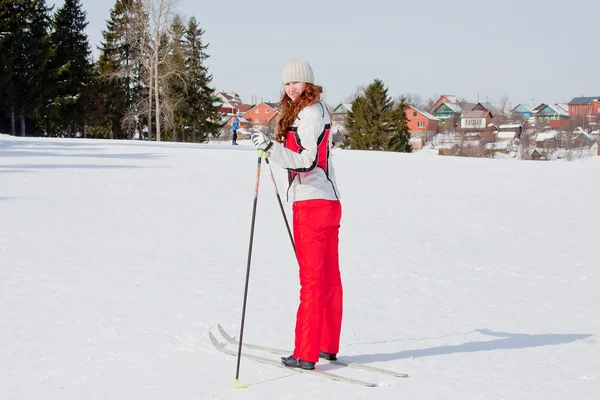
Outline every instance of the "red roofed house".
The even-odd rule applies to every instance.
[[[214,92],[215,99],[215,103],[219,105],[219,112],[223,114],[233,115],[234,114],[243,113],[249,110],[251,106],[243,103],[239,95],[234,92],[229,93],[223,92]]]
[[[253,125],[268,126],[271,120],[278,112],[279,105],[277,103],[273,103],[261,102],[253,107],[242,115],[246,119],[252,123]]]
[[[434,104],[431,108],[432,110],[436,110],[441,104],[446,103],[455,104],[460,105],[460,103],[455,95],[442,95]]]

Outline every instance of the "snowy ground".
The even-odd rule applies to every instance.
[[[234,390],[235,359],[216,352],[206,336],[219,323],[235,335],[239,330],[257,155],[246,141],[234,148],[227,143],[195,145],[117,141],[22,139],[0,136],[0,399],[227,399],[570,399],[598,399],[600,388],[600,273],[598,258],[600,215],[598,207],[600,164],[595,158],[580,162],[537,162],[439,157],[337,150],[334,154],[344,211],[341,232],[341,260],[346,299],[341,353],[345,359],[410,373],[406,380],[321,365],[333,372],[380,383],[377,388],[365,388],[242,360],[240,379],[250,388]],[[245,336],[247,342],[291,348],[298,288],[297,268],[266,166],[262,170]],[[274,166],[282,192],[284,175]]]

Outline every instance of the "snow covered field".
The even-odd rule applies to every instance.
[[[240,380],[250,388],[234,390],[235,359],[215,351],[206,334],[219,323],[237,336],[241,313],[257,155],[248,142],[234,148],[227,143],[201,145],[58,139],[21,139],[0,135],[0,399],[124,399],[226,399],[457,399],[598,399],[600,395],[600,273],[598,251],[600,243],[600,160],[594,159],[578,162],[537,162],[459,158],[335,150],[334,157],[344,209],[341,232],[341,259],[345,304],[341,358],[411,374],[404,380],[322,364],[318,368],[381,384],[370,389],[242,360]],[[266,166],[262,168],[244,341],[291,349],[298,294],[297,267]],[[285,193],[283,171],[274,166],[281,192]]]

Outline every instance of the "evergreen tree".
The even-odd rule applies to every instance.
[[[91,70],[89,72],[89,83],[85,88],[84,96],[80,100],[80,105],[84,119],[82,135],[84,139],[88,137],[88,125],[91,125],[93,135],[94,139],[99,137],[104,138],[110,137],[110,134],[98,134],[101,132],[108,132],[107,127],[109,123],[104,110],[102,99],[102,92],[100,75],[96,64],[92,64]]]
[[[9,29],[9,17],[10,15],[7,0],[1,0],[0,3],[0,125],[4,122],[6,104],[7,88],[12,60],[11,55],[7,50],[7,42],[9,37],[8,33]]]
[[[397,127],[390,135],[387,145],[387,150],[398,152],[411,152],[412,150],[409,142],[410,138],[410,131],[408,127],[408,120],[406,110],[409,105],[404,96],[402,96],[396,107],[396,111],[399,117],[397,121]]]
[[[375,79],[352,104],[352,109],[348,114],[346,121],[347,133],[342,146],[360,150],[381,150],[410,152],[409,140],[410,136],[407,126],[406,103],[404,99],[396,106],[388,94],[388,90],[380,79]]]
[[[7,109],[10,117],[11,134],[17,134],[16,121],[20,121],[19,134],[24,136],[26,132],[26,121],[36,117],[36,106],[40,102],[49,52],[48,41],[48,36],[50,25],[50,8],[46,7],[45,0],[3,0],[0,4],[0,96],[5,104],[2,108]]]
[[[134,93],[137,82],[135,65],[132,55],[132,48],[127,36],[133,16],[131,11],[135,0],[117,0],[113,8],[110,12],[110,18],[107,23],[107,29],[102,32],[103,40],[99,46],[100,54],[98,62],[98,71],[101,77],[101,86],[103,107],[109,124],[110,138],[131,138],[133,129],[129,126],[123,127],[125,115],[132,106]]]
[[[219,130],[218,119],[218,107],[215,106],[213,96],[214,90],[209,86],[213,76],[208,73],[208,69],[203,62],[210,56],[204,51],[208,48],[208,44],[203,44],[202,37],[205,31],[200,28],[195,18],[191,17],[188,22],[186,37],[185,66],[188,72],[188,81],[185,112],[185,118],[188,122],[192,137],[193,142],[202,142],[206,140],[209,135],[215,136]]]
[[[52,37],[53,51],[52,65],[57,72],[56,94],[54,103],[56,122],[60,129],[64,131],[68,128],[72,137],[74,137],[78,126],[86,126],[85,105],[90,96],[95,95],[91,92],[92,82],[92,67],[91,52],[87,35],[85,29],[87,25],[86,14],[82,9],[80,0],[65,0],[64,5],[54,14],[54,31]]]
[[[26,96],[27,114],[32,121],[36,122],[36,130],[41,128],[45,130],[47,117],[54,88],[52,84],[52,80],[53,72],[49,66],[50,59],[52,55],[51,40],[51,12],[52,8],[47,6],[45,0],[32,0],[30,3],[30,9],[28,21],[29,25],[26,49],[26,54],[29,60],[30,73],[28,75]]]
[[[25,101],[25,96],[27,61],[25,54],[27,38],[24,32],[27,24],[27,6],[26,2],[18,0],[3,0],[0,11],[1,40],[2,50],[0,57],[1,64],[0,67],[0,88],[3,101],[7,110],[10,121],[11,134],[16,136],[16,124],[17,114],[23,109]]]
[[[174,108],[173,131],[171,137],[172,141],[177,141],[178,132],[181,132],[181,141],[185,142],[185,127],[186,123],[185,112],[186,105],[184,100],[187,81],[185,66],[184,50],[185,46],[184,40],[185,28],[180,17],[176,15],[173,20],[170,31],[171,32],[172,50],[170,56],[170,67],[172,71],[177,72],[169,76],[169,97]]]

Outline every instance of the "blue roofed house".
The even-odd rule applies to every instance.
[[[526,119],[532,116],[532,111],[533,111],[532,107],[526,104],[520,103],[515,107],[511,110],[511,114],[515,115],[516,114],[521,116]]]
[[[582,96],[573,98],[568,104],[568,111],[571,118],[577,118],[582,121],[582,125],[588,124],[593,125],[597,124],[598,120],[600,117],[600,96],[592,96],[584,97]]]
[[[588,148],[592,146],[596,143],[595,139],[582,128],[578,126],[573,132],[573,143],[574,147],[588,147]]]

